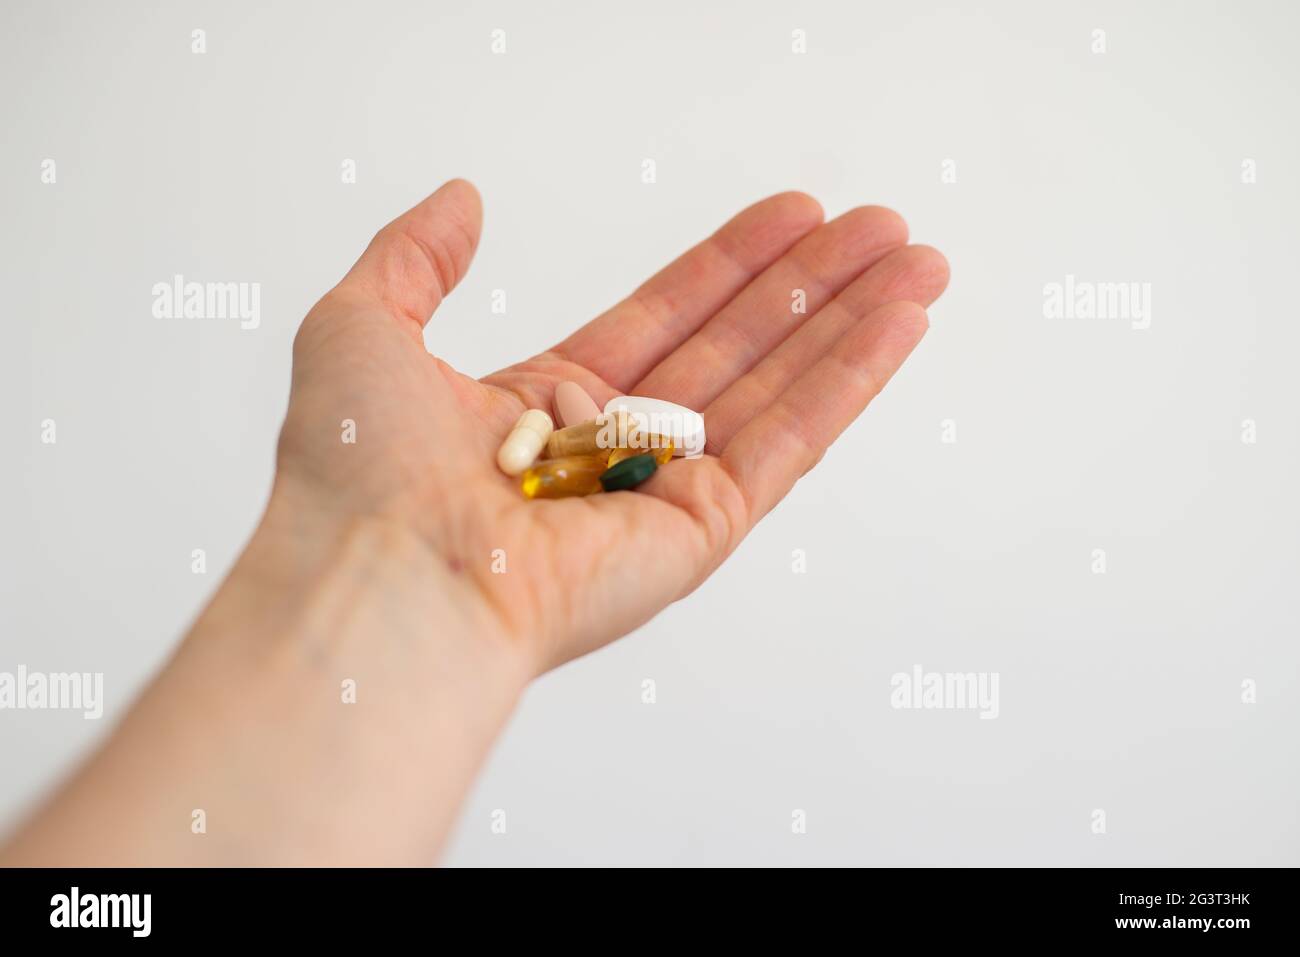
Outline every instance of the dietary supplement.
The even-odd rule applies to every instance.
[[[524,412],[498,451],[497,462],[502,471],[511,476],[519,475],[532,465],[552,434],[554,426],[549,415],[543,410],[531,409]]]
[[[622,445],[637,432],[633,423],[621,412],[602,414],[587,422],[553,431],[546,442],[545,458],[557,458],[575,455],[590,455],[609,451]]]
[[[602,491],[601,477],[607,470],[606,459],[603,455],[573,456],[541,461],[524,471],[521,481],[521,489],[526,498],[558,498],[588,495]]]
[[[595,419],[601,412],[599,406],[581,386],[571,380],[559,384],[555,390],[554,403],[557,420],[562,427],[575,426]]]
[[[612,399],[605,405],[604,412],[608,414],[621,411],[629,415],[637,430],[660,434],[672,441],[676,455],[695,457],[703,453],[706,441],[703,415],[678,404],[655,398],[636,396],[620,396]]]
[[[637,488],[675,456],[695,457],[703,453],[705,438],[703,417],[695,411],[665,400],[636,396],[619,396],[607,403],[603,412],[577,382],[562,382],[555,388],[554,405],[561,428],[541,408],[524,411],[498,451],[497,460],[502,472],[519,479],[520,489],[527,499],[563,498]]]
[[[636,447],[625,447],[612,450],[609,454],[607,465],[611,467],[626,459],[637,455],[649,453],[653,455],[658,466],[666,465],[673,455],[674,447],[671,441],[661,436],[643,433],[639,436]]]
[[[606,492],[632,489],[649,479],[658,467],[654,454],[640,454],[625,459],[602,474],[598,480]]]

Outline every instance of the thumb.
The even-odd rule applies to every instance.
[[[355,290],[374,297],[397,317],[414,321],[417,330],[423,328],[443,299],[465,275],[478,243],[482,218],[482,204],[476,188],[464,179],[453,179],[401,216],[381,229],[340,284],[340,289]]]

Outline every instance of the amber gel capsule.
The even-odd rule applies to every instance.
[[[648,453],[653,455],[658,466],[666,465],[671,459],[674,453],[673,443],[665,437],[643,433],[638,438],[636,447],[627,447],[615,449],[610,452],[607,464],[611,467],[626,459],[634,456]]]
[[[602,491],[601,477],[607,470],[604,453],[544,460],[525,471],[521,480],[521,488],[526,498],[558,498],[587,495]]]

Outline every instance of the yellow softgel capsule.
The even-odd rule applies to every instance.
[[[558,498],[587,495],[602,491],[600,477],[608,468],[605,454],[592,454],[566,457],[541,461],[525,471],[521,479],[521,489],[527,498]]]
[[[674,446],[668,438],[656,435],[643,433],[638,436],[634,447],[628,447],[615,449],[610,452],[607,464],[611,467],[628,458],[642,454],[652,453],[658,466],[666,465],[672,458],[674,451]]]

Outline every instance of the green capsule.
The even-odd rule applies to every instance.
[[[658,466],[654,454],[641,454],[624,459],[604,472],[600,477],[600,483],[606,492],[631,489],[639,485],[652,476]]]

